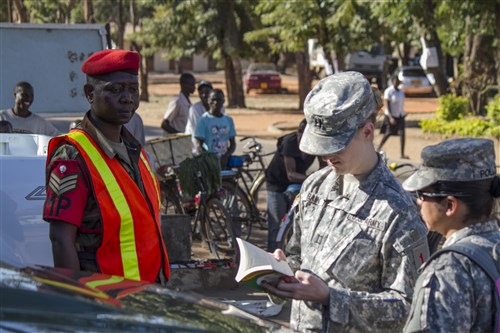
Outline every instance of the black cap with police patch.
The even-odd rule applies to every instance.
[[[444,141],[436,145],[428,146],[423,149],[421,154],[422,160],[422,164],[417,172],[416,172],[403,183],[404,189],[408,191],[417,191],[429,186],[439,181],[455,181],[462,182],[484,180],[495,177],[496,173],[494,145],[493,140],[474,138],[458,138]]]

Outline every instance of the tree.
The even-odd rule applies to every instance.
[[[129,36],[131,43],[133,49],[141,54],[141,65],[139,69],[139,81],[141,89],[140,101],[149,101],[148,78],[149,70],[152,66],[153,60],[153,53],[150,49],[148,50],[149,45],[144,41],[144,35],[139,32],[142,26],[143,20],[152,17],[156,3],[153,0],[146,3],[138,3],[134,1],[129,1],[129,14],[132,25],[133,34]]]
[[[264,0],[259,2],[255,9],[255,13],[260,16],[263,26],[259,29],[246,33],[244,38],[250,43],[254,43],[262,41],[271,46],[271,51],[276,54],[282,52],[291,52],[295,54],[298,77],[299,91],[299,109],[302,109],[306,95],[310,91],[313,74],[309,67],[309,58],[307,46],[308,39],[314,36],[312,25],[304,24],[311,19],[311,7],[315,4],[311,1],[300,1],[296,2],[272,0],[268,1]]]
[[[83,9],[85,21],[87,23],[92,24],[96,22],[95,19],[94,13],[93,2],[92,0],[83,0]]]
[[[14,11],[15,17],[13,21],[17,22],[18,23],[25,23],[29,22],[29,18],[28,11],[26,7],[26,5],[23,0],[13,0],[14,7]]]
[[[245,39],[252,42],[265,40],[271,47],[273,53],[286,52],[294,52],[296,56],[296,62],[299,85],[299,108],[302,109],[305,98],[310,89],[313,76],[309,68],[308,39],[315,38],[322,47],[331,67],[335,68],[333,60],[330,56],[334,50],[338,70],[345,70],[344,58],[351,51],[372,46],[380,41],[377,34],[379,27],[378,21],[372,17],[370,8],[366,2],[353,0],[305,0],[297,1],[261,0],[255,8],[256,13],[260,16],[263,27],[246,34]]]
[[[245,32],[252,30],[251,1],[247,0],[220,0],[216,1],[206,0],[168,0],[166,4],[161,4],[156,7],[154,17],[145,21],[141,32],[142,38],[149,46],[150,50],[167,49],[169,58],[173,59],[183,56],[190,56],[196,53],[202,53],[206,55],[210,55],[223,62],[225,71],[228,107],[245,107],[245,103],[241,73],[241,57],[251,55],[251,47],[244,42],[243,37]]]
[[[462,40],[463,70],[459,78],[460,85],[464,95],[470,101],[469,111],[477,115],[484,115],[489,90],[493,88],[497,79],[498,71],[498,61],[500,54],[494,46],[499,44],[498,38],[495,42],[495,38],[500,32],[495,31],[497,18],[500,14],[494,10],[499,7],[499,2],[494,0],[488,0],[469,2],[457,3],[451,3],[449,0],[442,3],[442,11],[450,16],[453,22],[461,20],[463,23],[460,35]],[[498,88],[498,80],[496,83]]]
[[[441,46],[441,42],[437,32],[437,28],[439,23],[436,18],[436,3],[442,0],[393,0],[395,1],[379,2],[377,13],[381,14],[386,10],[392,13],[387,19],[387,25],[395,29],[399,29],[402,22],[407,23],[409,18],[412,24],[416,26],[419,36],[425,40],[427,48],[435,47],[437,51],[439,66],[426,69],[426,73],[431,73],[434,77],[436,82],[434,86],[437,95],[440,96],[447,93],[448,85],[445,73],[444,61],[444,57]],[[404,30],[408,31],[407,24],[401,26]],[[395,36],[402,36],[398,32]],[[398,40],[404,42],[398,38]]]

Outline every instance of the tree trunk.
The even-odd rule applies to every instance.
[[[235,14],[235,5],[233,0],[217,1],[217,6],[220,16],[225,18],[225,28],[222,37],[222,52],[224,61],[227,93],[226,99],[228,103],[228,107],[238,107],[245,108],[245,97],[243,91],[243,85],[241,65],[239,50],[239,35]]]
[[[302,52],[296,52],[295,55],[298,77],[298,84],[299,106],[299,110],[303,110],[304,102],[307,95],[311,89],[312,80],[313,74],[309,66],[309,58],[307,50]]]
[[[139,69],[139,75],[140,97],[140,101],[149,101],[148,80],[148,76],[149,70],[153,56],[143,56],[141,55],[140,59],[141,61]],[[131,46],[134,51],[141,53],[142,47],[136,43],[132,42]]]
[[[409,65],[410,53],[411,48],[411,44],[409,43],[403,43],[403,54],[402,61],[403,65]]]
[[[337,66],[339,71],[343,71],[346,70],[346,66],[345,59],[346,55],[344,51],[345,50],[340,49],[335,51],[336,52],[337,60]]]
[[[470,27],[471,24],[469,16],[466,20],[467,36],[465,46],[466,46],[464,54],[463,93],[469,100],[469,111],[476,115],[484,115],[485,112],[484,107],[486,103],[487,93],[489,89],[493,86],[498,74],[495,68],[496,63],[495,58],[495,52],[492,46],[495,38],[491,35],[487,35],[476,33],[475,35]],[[478,31],[486,31],[486,27],[488,19],[485,15],[481,19]]]
[[[24,5],[24,4],[23,0],[14,0],[14,7],[15,13],[17,17],[17,23],[28,23],[29,21],[29,16],[26,8]]]
[[[241,63],[239,57],[225,55],[224,58],[225,74],[227,95],[226,99],[229,107],[233,107],[246,108],[244,95],[243,92],[243,86],[241,74]]]
[[[123,49],[124,47],[124,40],[125,24],[123,16],[123,4],[122,0],[118,0],[118,16],[116,21],[117,23],[117,45],[119,49]]]
[[[435,80],[434,89],[438,97],[446,94],[448,90],[448,82],[443,70],[444,60],[443,54],[441,48],[441,44],[439,39],[435,30],[428,32],[429,40],[426,40],[426,45],[430,48],[435,47],[437,51],[438,59],[438,67],[431,67],[427,68],[426,72],[433,74]]]
[[[144,56],[142,57],[141,58],[141,63],[139,75],[140,75],[140,85],[141,89],[140,98],[141,101],[149,101],[148,79],[149,70],[152,66],[152,62],[154,61],[154,57],[152,56]]]
[[[433,74],[435,80],[434,89],[437,96],[441,96],[447,93],[448,89],[448,82],[445,73],[444,63],[445,63],[440,41],[436,31],[435,6],[434,2],[431,0],[425,0],[424,5],[427,8],[426,12],[425,23],[419,27],[420,33],[426,38],[426,45],[429,49],[433,47],[437,50],[438,63],[438,67],[432,67],[427,69],[426,72]]]
[[[8,22],[11,23],[13,22],[12,4],[12,0],[7,0],[7,10]]]
[[[136,11],[136,2],[134,1],[130,1],[129,4],[129,9],[130,21],[132,24],[133,33],[137,32],[136,31],[136,27],[138,23],[137,20]]]
[[[84,12],[85,22],[89,24],[93,24],[96,23],[94,15],[93,4],[93,0],[84,0],[83,3],[83,8]]]
[[[500,92],[500,41],[500,1],[497,1],[495,7],[495,11],[496,33],[496,39],[497,43],[496,54],[496,59],[497,87],[499,94]]]

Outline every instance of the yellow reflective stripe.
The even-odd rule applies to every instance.
[[[69,290],[88,295],[95,298],[107,299],[111,298],[106,293],[97,289],[91,290],[81,287],[71,285],[67,283],[54,281],[49,279],[46,279],[35,276],[32,278],[36,281],[46,284]]]
[[[86,135],[80,132],[70,132],[68,135],[77,141],[83,148],[99,173],[104,182],[117,211],[120,217],[120,247],[122,263],[125,277],[129,279],[140,280],[139,266],[136,248],[133,220],[131,212],[124,195],[114,175],[105,160],[103,159],[98,151],[86,136]]]
[[[161,203],[160,194],[157,181],[155,176],[151,169],[149,164],[147,160],[141,150],[141,152],[140,156],[147,169],[151,175],[156,191],[158,200],[159,207],[161,207]]]
[[[95,289],[96,288],[104,285],[108,285],[116,283],[119,283],[125,280],[125,278],[123,277],[115,276],[111,276],[111,277],[107,279],[90,281],[86,283],[85,284],[90,287]]]

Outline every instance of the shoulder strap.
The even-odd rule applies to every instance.
[[[436,252],[430,257],[426,264],[428,263],[436,257],[445,252],[453,252],[461,254],[467,257],[483,269],[494,282],[500,275],[500,266],[497,259],[496,261],[496,256],[495,252],[496,248],[499,244],[495,245],[491,253],[484,249],[480,246],[474,243],[466,241],[451,245]]]
[[[428,260],[424,266],[425,266],[432,260],[445,252],[453,252],[458,253],[467,257],[479,266],[490,278],[495,286],[494,296],[494,302],[496,310],[495,319],[495,328],[493,332],[500,333],[500,277],[500,267],[498,258],[496,253],[497,249],[500,245],[500,243],[495,244],[491,252],[489,252],[477,244],[468,241],[464,241],[444,248],[434,253]]]

